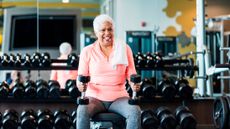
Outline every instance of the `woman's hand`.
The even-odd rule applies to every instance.
[[[141,85],[141,83],[135,83],[135,84],[132,82],[130,82],[130,85],[132,89],[132,91],[136,92],[140,91]]]
[[[85,92],[87,87],[87,84],[86,83],[82,83],[78,81],[77,82],[77,87],[80,92]]]

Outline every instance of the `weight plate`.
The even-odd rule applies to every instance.
[[[227,102],[225,98],[223,97],[219,97],[217,98],[216,98],[214,102],[213,115],[214,124],[216,128],[217,129],[228,129],[226,128],[227,122],[228,113],[227,106]]]

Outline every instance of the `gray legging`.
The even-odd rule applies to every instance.
[[[126,129],[141,129],[141,125],[140,121],[141,117],[141,111],[139,106],[135,105],[130,105],[128,102],[129,98],[127,97],[123,97],[116,100],[112,102],[107,102],[101,101],[95,98],[91,97],[89,97],[89,104],[87,105],[79,105],[77,111],[77,129],[90,129],[90,118],[96,114],[100,112],[104,112],[105,111],[117,113],[121,115],[126,118]]]

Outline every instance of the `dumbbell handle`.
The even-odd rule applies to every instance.
[[[138,92],[133,91],[132,98],[132,99],[136,99],[137,93]]]
[[[85,97],[85,91],[83,92],[81,92],[81,99],[84,99]],[[82,84],[80,85],[86,85],[86,83],[79,82]]]

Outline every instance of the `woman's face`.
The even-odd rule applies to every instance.
[[[113,28],[112,24],[109,22],[105,22],[101,25],[100,29],[96,34],[97,37],[99,42],[100,42],[101,45],[106,46],[112,46],[113,44],[114,31]]]

